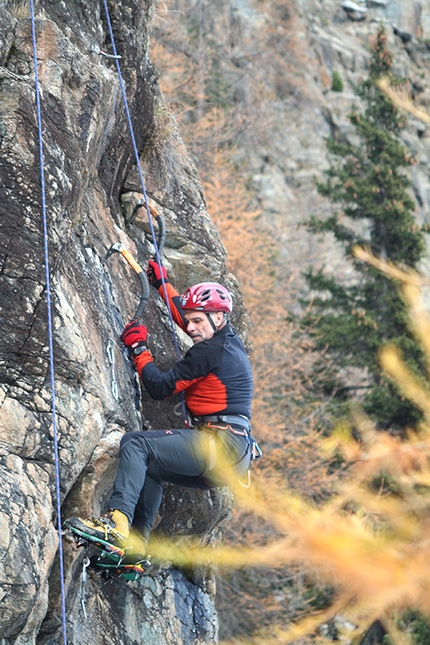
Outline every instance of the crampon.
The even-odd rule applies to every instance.
[[[143,556],[137,556],[128,552],[127,547],[121,548],[96,539],[91,536],[85,535],[68,525],[66,535],[72,539],[76,548],[84,548],[88,553],[88,557],[89,561],[88,568],[99,574],[104,578],[118,577],[128,581],[133,581],[137,580],[148,573],[152,563],[149,555]]]

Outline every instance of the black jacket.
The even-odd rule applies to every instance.
[[[236,331],[227,323],[222,329],[216,332],[212,338],[193,345],[176,365],[166,372],[159,371],[147,350],[135,358],[135,364],[146,389],[152,398],[160,400],[184,390],[187,408],[193,416],[198,416],[218,414],[242,415],[251,418],[251,404],[253,392],[253,380],[250,362],[245,349]],[[174,319],[186,331],[177,302],[177,295],[169,283],[169,301]]]

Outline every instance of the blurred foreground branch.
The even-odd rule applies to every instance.
[[[332,586],[335,590],[333,602],[329,607],[292,625],[279,625],[247,639],[235,639],[228,644],[277,645],[295,642],[313,632],[313,642],[322,643],[328,642],[319,629],[320,625],[340,615],[348,629],[338,629],[337,640],[341,643],[359,643],[364,632],[378,618],[396,645],[406,645],[411,642],[409,635],[400,631],[397,619],[409,607],[430,617],[430,385],[412,373],[396,347],[388,346],[380,352],[383,367],[405,396],[411,398],[425,415],[417,430],[402,438],[378,431],[362,412],[356,410],[351,426],[343,422],[329,439],[319,439],[324,453],[338,453],[349,463],[348,476],[338,485],[337,492],[327,501],[317,506],[287,488],[281,489],[265,479],[257,479],[251,489],[245,490],[230,480],[220,458],[220,475],[233,488],[239,505],[274,527],[277,538],[264,546],[204,548],[197,544],[187,549],[163,542],[154,545],[153,555],[186,566],[214,564],[222,568],[267,567],[298,564],[306,574]],[[358,249],[355,254],[401,282],[403,295],[411,313],[411,327],[426,356],[427,365],[430,366],[430,319],[423,304],[418,276],[380,262],[367,251]]]
[[[390,83],[389,78],[382,78],[378,83],[379,88],[387,95],[397,108],[406,112],[426,123],[430,123],[430,116],[424,109],[416,107],[407,89],[398,87],[394,88]]]

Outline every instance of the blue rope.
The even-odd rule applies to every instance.
[[[54,449],[56,496],[58,525],[59,547],[60,578],[63,643],[67,645],[65,592],[64,579],[64,565],[62,541],[61,503],[60,484],[58,438],[56,405],[54,371],[53,336],[49,257],[46,207],[43,140],[39,84],[36,39],[34,7],[33,0],[30,0],[30,5],[33,51],[35,82],[35,93],[39,149],[41,197],[41,207],[43,227],[45,274],[46,282],[47,317],[49,348],[49,364],[51,391],[51,399]]]
[[[176,353],[179,361],[181,358],[181,353],[178,344],[175,327],[169,301],[165,282],[162,272],[162,265],[155,233],[151,217],[147,195],[135,137],[124,84],[119,63],[119,59],[116,48],[107,2],[107,0],[103,0],[107,23],[116,67],[117,71],[127,119],[136,163],[148,218],[153,243],[155,250],[155,257],[160,269],[161,280],[170,322]],[[182,395],[182,411],[185,423],[187,418],[184,400]]]

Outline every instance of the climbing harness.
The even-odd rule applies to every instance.
[[[47,319],[49,354],[49,367],[51,394],[51,402],[55,472],[55,484],[57,519],[57,528],[59,539],[59,558],[60,580],[61,612],[63,643],[67,645],[64,570],[64,563],[62,541],[61,497],[60,484],[58,437],[55,384],[52,313],[51,296],[50,269],[46,201],[44,163],[43,128],[42,124],[37,54],[34,2],[30,0],[30,9],[35,85],[35,96],[39,153],[41,200],[41,207],[43,230],[44,253],[46,288]]]
[[[208,463],[202,477],[210,479],[211,473],[217,467],[217,449],[215,440],[215,436],[220,432],[231,432],[239,436],[246,437],[247,441],[247,445],[244,452],[236,461],[229,464],[229,467],[238,467],[247,458],[250,451],[250,464],[245,474],[247,475],[247,483],[242,482],[243,475],[238,481],[240,485],[249,489],[251,480],[250,468],[252,461],[262,457],[262,452],[252,434],[249,419],[242,415],[206,415],[204,416],[197,416],[192,418],[192,425],[209,435],[208,442]]]
[[[254,461],[262,457],[263,454],[256,440],[252,435],[252,433],[249,419],[242,415],[206,415],[192,418],[195,424],[204,424],[208,427],[223,429],[226,427],[236,434],[245,434],[248,438],[251,449],[251,461]],[[243,432],[239,432],[231,427],[232,425],[237,426],[243,430]],[[214,423],[222,423],[226,426],[215,426]]]

